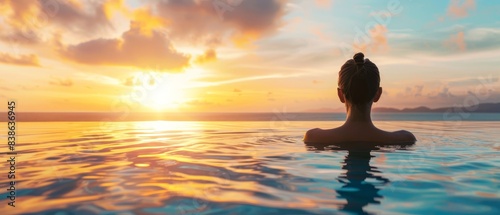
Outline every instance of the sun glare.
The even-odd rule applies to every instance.
[[[183,102],[184,94],[184,90],[178,83],[169,81],[169,83],[161,85],[158,90],[150,94],[149,103],[153,109],[158,110],[168,109],[172,108],[176,108]]]
[[[150,77],[146,83],[148,86],[144,105],[156,111],[160,111],[176,109],[190,100],[189,88],[192,87],[193,81],[195,78],[199,76],[202,70],[198,68],[196,69],[190,69],[180,73],[156,73]]]

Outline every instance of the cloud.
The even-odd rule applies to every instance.
[[[91,64],[132,66],[140,68],[152,68],[160,70],[176,70],[188,66],[190,57],[175,50],[172,44],[162,33],[155,31],[151,32],[151,35],[144,35],[141,30],[140,26],[137,26],[131,23],[131,27],[128,31],[124,32],[120,38],[114,39],[103,39],[103,38],[92,40],[75,45],[71,45],[63,49],[60,53],[65,57],[74,61],[86,64]]]
[[[40,66],[40,64],[38,56],[34,54],[30,54],[14,56],[7,53],[0,53],[0,62],[3,63],[18,65],[27,66]]]
[[[129,77],[128,78],[127,77],[123,83],[125,86],[135,86],[140,85],[139,81],[134,77]]]
[[[86,1],[82,2],[76,1],[45,1],[39,0],[40,8],[41,12],[47,16],[49,21],[64,27],[64,29],[70,29],[74,31],[89,32],[95,32],[103,28],[111,28],[112,26],[109,20],[108,15],[113,5],[120,1]]]
[[[73,33],[89,35],[94,34],[100,30],[113,28],[110,21],[111,15],[113,11],[123,7],[120,0],[96,1],[91,0],[83,1],[36,0],[0,0],[0,3],[3,7],[2,14],[5,27],[0,35],[0,39],[10,42],[14,41],[22,43],[38,43],[43,41],[42,38],[47,37],[56,29]],[[56,26],[61,28],[52,28]]]
[[[354,49],[363,52],[371,51],[375,52],[380,51],[386,51],[388,48],[387,35],[388,31],[386,27],[386,26],[379,24],[375,24],[369,31],[367,35],[364,35],[365,39],[366,37],[365,42],[362,43],[356,42],[353,44]]]
[[[422,96],[422,92],[424,88],[424,85],[416,85],[412,87],[406,87],[405,91],[406,92],[402,95],[399,96],[403,96],[407,97],[409,96],[412,97],[418,97]]]
[[[453,87],[465,87],[469,86],[470,87],[474,87],[481,86],[481,84],[493,84],[497,82],[499,82],[500,78],[491,76],[491,77],[486,78],[482,77],[470,77],[451,79],[446,81],[446,85]]]
[[[467,0],[463,1],[457,0],[451,0],[447,12],[448,15],[453,18],[462,18],[467,17],[470,11],[474,9],[475,9],[475,0]]]
[[[386,35],[388,30],[387,30],[386,26],[382,25],[376,25],[370,32],[373,42],[373,48],[374,50],[383,49],[387,48],[387,39]]]
[[[71,79],[67,78],[68,79],[58,79],[54,81],[50,81],[49,84],[59,86],[67,87],[71,87],[73,85],[73,81]]]
[[[159,68],[163,70],[176,69],[189,65],[191,57],[176,50],[174,45],[186,42],[191,46],[203,46],[207,51],[202,55],[196,57],[190,62],[205,63],[217,59],[217,46],[230,43],[243,47],[275,32],[283,23],[283,18],[286,13],[288,0],[233,0],[229,1],[189,0],[178,0],[146,1],[138,7],[129,7],[121,0],[113,0],[99,1],[92,0],[80,1],[66,0],[62,1],[56,0],[0,0],[2,14],[1,19],[2,25],[0,33],[0,38],[3,42],[19,44],[31,48],[37,45],[38,51],[55,50],[64,58],[81,63],[93,65],[105,65],[134,66],[140,68]],[[121,18],[129,19],[131,24],[130,29],[117,38],[114,23],[120,24]],[[224,5],[223,10],[214,6],[216,2]],[[122,16],[113,19],[114,12],[120,12]]]
[[[170,24],[166,30],[173,38],[181,38],[193,41],[201,41],[207,43],[210,41],[218,41],[228,38],[238,45],[244,45],[276,30],[281,26],[281,19],[285,14],[286,0],[256,0],[234,1],[230,2],[222,1],[174,0],[168,0],[166,1],[158,1],[155,6],[160,16],[164,18]]]
[[[126,86],[132,87],[133,86],[140,86],[145,87],[150,86],[154,86],[158,83],[164,82],[162,81],[164,80],[158,80],[163,78],[157,73],[138,73],[140,74],[136,74],[133,76],[128,77],[121,83]]]
[[[454,97],[456,96],[452,94],[449,88],[450,87],[444,86],[442,88],[435,92],[432,92],[428,94],[428,97],[432,99],[445,99]]]
[[[204,54],[197,56],[195,61],[200,64],[216,60],[217,58],[217,54],[215,50],[213,49],[207,49]]]
[[[465,51],[467,46],[465,39],[464,33],[465,32],[461,31],[456,34],[453,34],[449,39],[445,41],[445,46],[448,46],[453,48],[457,48],[461,51]]]
[[[33,32],[29,31],[24,31],[17,29],[11,29],[13,30],[5,31],[2,33],[0,33],[0,40],[5,41],[12,44],[17,44],[17,43],[25,45],[31,45],[36,44],[41,42],[42,40],[38,34],[34,34]]]

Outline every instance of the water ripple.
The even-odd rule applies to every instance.
[[[312,127],[322,127],[316,122],[289,122],[285,128],[270,127],[269,122],[113,122],[104,127],[99,123],[25,123],[19,150],[21,161],[18,167],[19,183],[17,194],[19,200],[16,214],[257,214],[392,214],[450,213],[457,214],[498,214],[500,197],[499,146],[498,122],[462,122],[459,126],[438,122],[384,122],[379,124],[385,129],[394,130],[403,128],[414,132],[419,140],[414,147],[382,147],[361,151],[349,151],[342,147],[304,145],[301,140],[304,131]],[[2,177],[0,183],[7,185],[7,179]],[[332,124],[321,122],[325,128]],[[5,203],[0,208],[7,209]]]

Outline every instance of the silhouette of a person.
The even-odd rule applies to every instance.
[[[385,145],[406,143],[411,144],[415,143],[416,139],[414,135],[410,132],[405,130],[393,131],[393,132],[381,130],[374,125],[371,118],[371,111],[373,103],[378,102],[382,94],[382,87],[380,87],[380,76],[378,67],[371,61],[364,57],[364,53],[357,53],[341,67],[339,73],[337,93],[340,101],[345,104],[347,114],[346,120],[343,125],[336,128],[326,129],[315,128],[307,131],[304,137],[304,142],[317,143],[333,143],[362,142],[366,144],[387,144]]]

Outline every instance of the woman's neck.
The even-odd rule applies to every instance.
[[[372,124],[371,115],[371,103],[370,105],[360,106],[353,106],[349,104],[346,105],[347,115],[345,124],[349,124],[353,123],[358,124],[365,124],[374,125]]]

